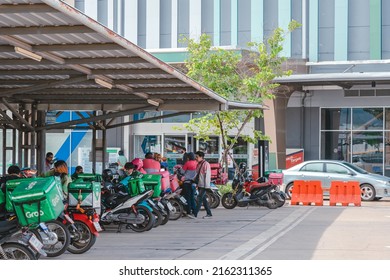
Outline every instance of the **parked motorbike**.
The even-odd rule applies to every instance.
[[[133,197],[123,192],[116,192],[113,185],[105,184],[102,190],[102,212],[100,220],[100,224],[104,226],[111,223],[118,224],[118,232],[120,232],[123,225],[137,232],[143,232],[149,230],[154,226],[155,218],[149,208],[141,204],[141,202],[151,197],[153,193],[152,190]]]
[[[210,189],[206,189],[206,199],[208,200],[210,208],[214,209],[218,207],[220,205],[221,199],[221,194],[218,187],[216,186],[214,182],[212,182],[210,186]]]
[[[61,216],[62,223],[66,225],[70,233],[71,238],[70,243],[67,249],[70,252],[74,254],[81,254],[88,251],[95,243],[100,231],[102,231],[101,227],[99,223],[99,216],[93,208],[82,208],[79,203],[76,207],[70,207],[66,203],[64,213],[62,218]]]
[[[7,219],[0,222],[0,260],[34,260],[38,259],[40,255],[46,256],[45,250],[42,250],[43,245],[35,235],[25,227],[20,228],[19,224],[17,219]]]
[[[252,177],[246,169],[246,165],[244,163],[240,163],[239,170],[234,176],[232,184],[232,192],[225,193],[222,197],[222,205],[227,209],[232,209],[237,206],[244,207],[251,205],[265,206],[270,209],[274,209],[284,205],[286,197],[284,193],[280,191],[278,186],[267,182],[264,178],[260,178],[256,181],[252,181]]]
[[[67,250],[70,243],[71,237],[70,233],[67,226],[65,226],[62,222],[55,220],[50,221],[42,222],[37,225],[33,228],[30,227],[30,229],[37,237],[43,244],[43,249],[46,253],[47,257],[56,257],[62,254]]]

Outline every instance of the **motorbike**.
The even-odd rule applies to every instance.
[[[133,178],[124,178],[119,182],[118,178],[112,172],[109,168],[103,171],[103,190],[102,195],[103,199],[108,199],[107,194],[112,195],[128,195],[130,198],[144,192],[144,186],[142,182],[142,173],[139,177]],[[169,210],[167,210],[166,206],[160,202],[160,197],[153,198],[152,196],[142,201],[138,204],[147,208],[154,216],[154,222],[153,227],[157,227],[161,225],[165,225],[169,219]],[[137,187],[133,188],[129,186],[129,182],[133,182]]]
[[[67,226],[70,233],[71,238],[70,243],[67,249],[70,253],[77,254],[81,254],[88,251],[95,243],[100,231],[103,231],[99,223],[99,216],[93,208],[82,208],[79,203],[76,207],[71,207],[67,204],[65,204],[64,212],[60,219],[61,219],[62,223]]]
[[[43,245],[37,237],[26,227],[20,228],[19,224],[17,219],[7,219],[0,222],[0,260],[37,260],[41,255],[46,256],[46,252],[42,249]]]
[[[37,237],[43,244],[43,249],[46,253],[47,257],[56,257],[62,254],[66,251],[69,246],[71,240],[71,236],[67,226],[65,226],[62,222],[55,220],[50,221],[42,222],[35,226],[34,227],[30,226],[30,229]]]
[[[166,203],[169,209],[170,213],[169,219],[172,220],[176,220],[183,216],[185,206],[187,205],[187,200],[181,195],[182,191],[182,188],[176,188],[174,192],[171,188],[167,188],[166,190],[162,192],[162,199],[167,202]]]
[[[117,232],[121,232],[122,226],[126,224],[126,228],[130,228],[136,232],[143,232],[151,229],[155,223],[155,217],[148,207],[141,205],[141,202],[151,197],[153,193],[152,189],[136,196],[132,197],[126,193],[120,192],[116,192],[113,185],[108,184],[104,184],[102,191],[102,212],[100,220],[101,225],[118,224]]]
[[[270,183],[263,178],[259,178],[257,181],[253,181],[251,176],[246,169],[246,166],[242,163],[240,163],[239,171],[234,176],[232,184],[232,192],[225,193],[222,197],[222,205],[227,209],[232,209],[237,206],[241,207],[245,207],[252,205],[265,206],[270,209],[275,209],[284,205],[286,198],[284,192],[280,191],[278,186]]]
[[[221,194],[218,187],[216,186],[214,182],[211,182],[210,187],[210,189],[206,189],[206,199],[208,200],[210,207],[210,208],[214,209],[218,207],[220,205],[221,199]]]

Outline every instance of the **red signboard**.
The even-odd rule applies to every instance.
[[[297,151],[296,151],[286,155],[286,169],[287,169],[296,165],[304,161],[304,152],[303,150],[299,150]]]

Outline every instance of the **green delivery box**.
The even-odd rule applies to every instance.
[[[13,205],[11,199],[11,194],[14,190],[20,183],[18,182],[12,183],[15,181],[19,181],[23,179],[17,180],[10,180],[6,182],[6,190],[5,194],[6,210],[9,212],[14,212]],[[31,181],[31,179],[24,179],[22,180],[27,180]]]
[[[94,182],[92,181],[98,182],[102,182],[102,178],[100,174],[84,173],[82,173],[77,175],[77,180],[81,179],[85,182]]]
[[[142,179],[138,178],[133,178],[129,180],[128,185],[128,192],[131,196],[135,196],[140,194],[144,192],[145,192],[145,187]]]
[[[17,186],[10,195],[11,200],[14,206],[16,214],[21,225],[24,226],[57,219],[57,218],[64,209],[62,189],[60,179],[57,177],[51,176],[53,177],[25,179],[20,179],[9,181],[12,184]]]
[[[5,197],[4,193],[0,190],[0,205],[4,203],[5,203]]]
[[[157,174],[145,174],[142,178],[146,190],[154,190],[152,198],[153,197],[159,197],[161,194],[161,176],[163,175]]]
[[[83,181],[85,180],[80,178],[69,184],[68,188],[68,192],[69,206],[76,206],[80,200],[80,206],[84,206],[88,207],[99,208],[101,207],[101,183],[92,181]]]

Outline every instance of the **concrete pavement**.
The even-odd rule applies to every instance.
[[[116,232],[116,226],[108,226],[105,231],[101,233],[95,245],[86,253],[79,255],[67,253],[52,259],[61,260],[140,260],[144,259],[175,260],[257,260],[261,259],[276,260],[359,260],[363,259],[376,260],[390,260],[390,240],[388,236],[390,229],[390,200],[384,200],[373,202],[363,202],[361,207],[323,206],[291,206],[287,204],[280,208],[273,210],[262,207],[236,208],[229,211],[221,206],[213,211],[213,219],[196,219],[182,218],[176,221],[170,221],[165,225],[154,228],[150,231],[142,233],[137,233],[130,230],[123,230],[121,234]],[[202,211],[200,216],[206,213]]]

